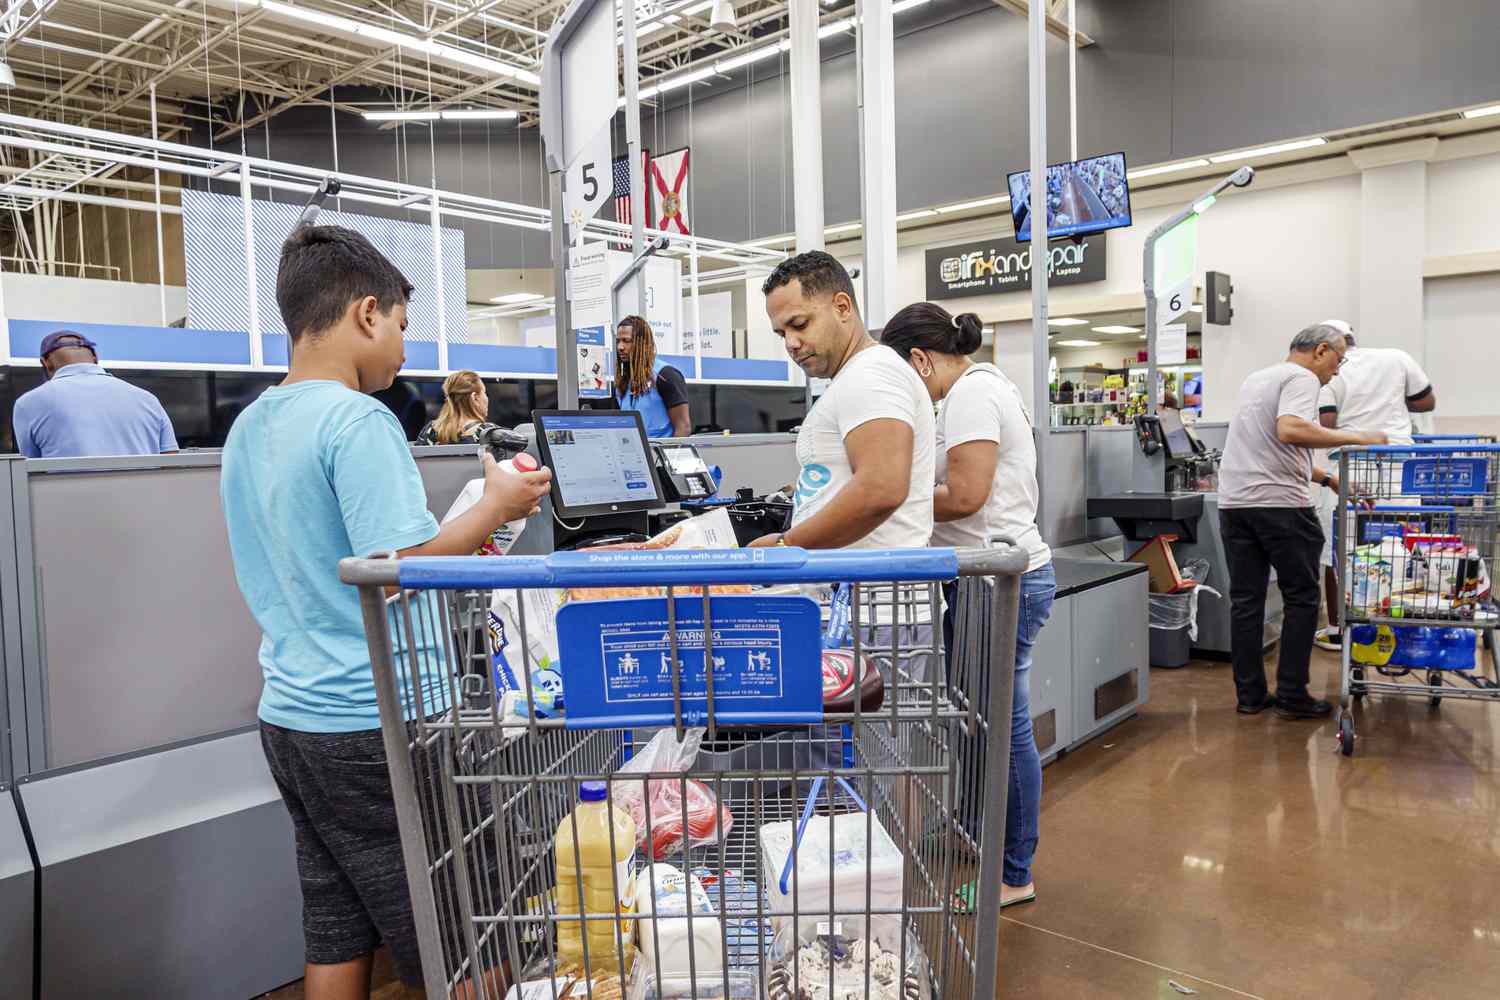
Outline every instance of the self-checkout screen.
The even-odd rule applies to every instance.
[[[605,412],[594,415],[539,417],[539,430],[545,439],[552,472],[565,508],[578,508],[659,500],[652,472],[647,443],[635,414],[612,414]]]
[[[1195,451],[1188,432],[1177,411],[1166,407],[1158,411],[1158,417],[1163,431],[1168,454],[1175,458],[1184,458],[1193,455]]]

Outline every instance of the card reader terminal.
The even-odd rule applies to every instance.
[[[667,501],[697,500],[713,495],[717,487],[709,468],[695,447],[689,444],[653,444],[659,481],[663,486]]]

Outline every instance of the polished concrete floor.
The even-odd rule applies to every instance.
[[[1332,724],[1237,716],[1227,665],[1194,664],[1181,670],[1152,672],[1151,702],[1139,716],[1045,770],[1036,902],[1006,910],[1000,941],[1001,997],[1032,998],[1290,998],[1500,998],[1500,780],[1493,755],[1500,740],[1500,709],[1483,704],[1447,702],[1435,712],[1423,701],[1376,700],[1361,708],[1357,756],[1347,760],[1336,753]],[[1337,697],[1336,657],[1315,652],[1313,690]],[[301,998],[300,985],[270,994],[277,1000]],[[382,985],[379,1000],[403,996],[395,985]]]

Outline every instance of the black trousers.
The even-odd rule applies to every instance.
[[[1239,703],[1260,704],[1268,693],[1262,654],[1265,605],[1270,569],[1275,568],[1285,610],[1276,680],[1276,696],[1285,701],[1308,701],[1309,662],[1317,621],[1319,598],[1319,560],[1324,534],[1313,508],[1264,508],[1220,509],[1221,531],[1228,563],[1231,595],[1231,660]]]

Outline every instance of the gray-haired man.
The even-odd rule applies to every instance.
[[[1313,449],[1385,443],[1386,434],[1333,430],[1320,425],[1318,418],[1319,389],[1336,375],[1347,351],[1343,330],[1322,323],[1307,327],[1293,338],[1287,360],[1249,375],[1241,386],[1220,469],[1219,509],[1231,588],[1231,657],[1240,713],[1254,715],[1273,705],[1286,718],[1322,718],[1332,711],[1328,702],[1314,699],[1308,690],[1310,656],[1317,620],[1319,594],[1318,565],[1324,530],[1314,512],[1311,482],[1338,488],[1334,476],[1313,464]],[[1270,569],[1275,568],[1285,608],[1275,696],[1269,694],[1262,658],[1263,620]]]

